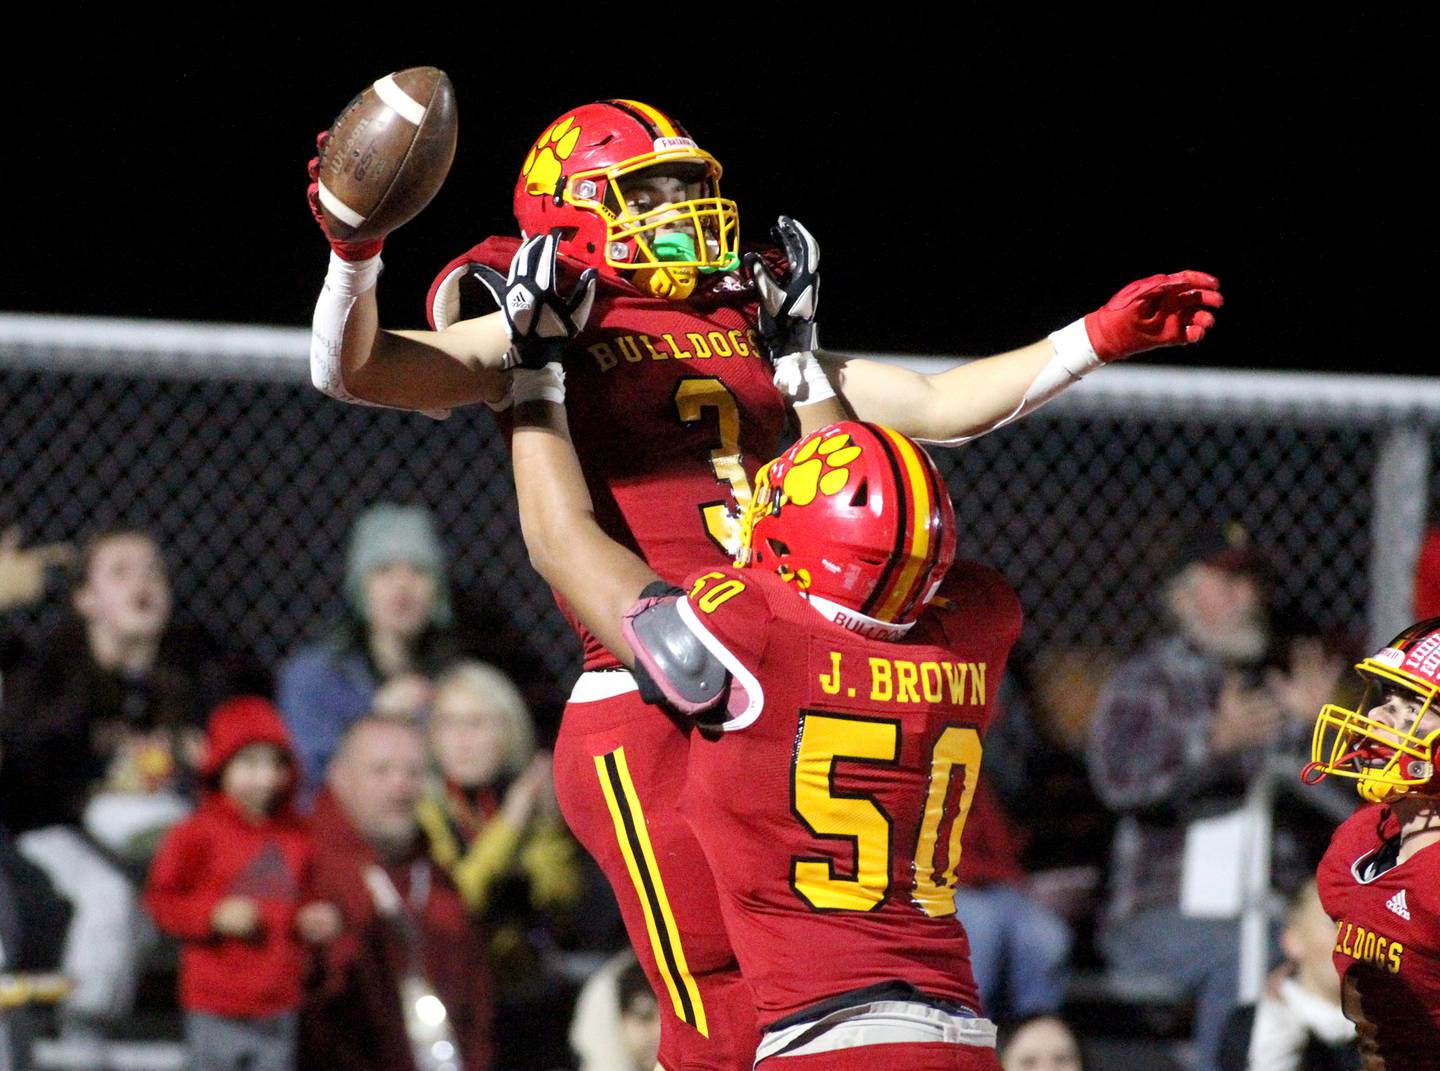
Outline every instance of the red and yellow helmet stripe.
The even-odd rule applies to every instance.
[[[882,621],[904,621],[925,593],[944,547],[940,501],[946,492],[939,486],[934,467],[911,440],[886,427],[873,425],[893,473],[899,494],[895,505],[896,527],[896,546],[887,569],[861,611]]]
[[[658,109],[639,101],[627,99],[612,99],[601,102],[621,109],[629,113],[651,128],[653,137],[689,137],[685,130]]]

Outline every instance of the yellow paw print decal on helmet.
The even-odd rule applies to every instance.
[[[521,172],[527,179],[527,191],[532,194],[549,195],[554,193],[556,184],[562,172],[561,162],[572,154],[581,133],[581,127],[574,125],[574,116],[567,116],[545,131],[527,156]]]
[[[806,506],[816,498],[817,494],[832,495],[839,493],[848,483],[849,475],[848,465],[860,456],[862,447],[852,444],[849,434],[844,432],[821,439],[816,438],[805,444],[795,455],[794,464],[784,476],[783,493],[789,505]]]

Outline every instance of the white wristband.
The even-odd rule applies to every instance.
[[[326,279],[326,285],[333,288],[339,296],[352,299],[375,286],[382,268],[382,260],[378,254],[363,260],[353,261],[342,258],[332,250],[330,256]]]
[[[484,404],[494,413],[503,412],[511,408],[514,403],[513,390],[514,392],[513,376],[510,381],[506,381],[504,394],[496,401],[485,400]]]
[[[1084,319],[1081,318],[1047,336],[1055,348],[1057,357],[1064,368],[1073,378],[1078,379],[1099,368],[1103,363],[1094,350],[1085,327]]]
[[[1078,382],[1086,375],[1102,366],[1103,362],[1095,354],[1082,318],[1054,332],[1048,336],[1056,352],[1040,371],[1027,389],[1019,405],[1007,416],[968,435],[946,440],[921,439],[917,441],[946,446],[960,446],[1027,415]]]
[[[520,369],[514,370],[510,400],[515,405],[536,401],[544,401],[563,405],[565,400],[565,375],[560,363],[552,362],[537,370]]]
[[[350,394],[344,387],[341,372],[341,355],[346,324],[356,299],[375,285],[382,268],[379,255],[362,261],[346,261],[331,251],[328,271],[313,313],[310,353],[310,371],[313,385],[328,396],[352,403],[368,404]]]
[[[774,384],[783,396],[797,406],[810,405],[835,397],[835,392],[823,367],[812,351],[807,350],[784,355],[774,362]]]
[[[351,404],[391,408],[356,397],[344,388],[341,371],[341,355],[346,324],[356,300],[375,285],[383,266],[379,255],[360,261],[346,261],[332,251],[327,275],[312,318],[310,361],[312,384],[326,395]],[[449,419],[450,409],[420,410],[423,415],[436,420]]]

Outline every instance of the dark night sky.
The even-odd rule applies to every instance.
[[[1038,11],[1013,24],[853,26],[841,43],[823,46],[801,16],[741,33],[736,15],[626,35],[609,16],[589,36],[463,25],[442,33],[385,27],[342,44],[279,23],[267,41],[252,28],[130,48],[124,27],[68,43],[63,65],[38,52],[8,90],[41,104],[6,155],[31,194],[8,222],[1,309],[297,325],[307,323],[326,257],[303,204],[304,168],[315,135],[352,94],[383,72],[428,62],[450,71],[462,115],[459,151],[448,184],[424,214],[390,239],[380,305],[387,326],[419,326],[425,287],[443,262],[490,232],[513,233],[508,204],[516,170],[532,139],[568,105],[609,96],[635,96],[671,110],[726,167],[725,192],[740,203],[743,234],[756,238],[780,211],[795,214],[815,232],[825,250],[822,338],[829,349],[979,354],[1029,341],[1095,306],[1141,274],[1195,266],[1221,275],[1229,303],[1217,332],[1189,359],[1216,366],[1414,371],[1434,317],[1420,264],[1434,260],[1434,181],[1418,160],[1437,132],[1427,30],[1363,16],[1297,30],[1282,21],[1204,21],[1190,9],[1186,23],[1037,29]]]

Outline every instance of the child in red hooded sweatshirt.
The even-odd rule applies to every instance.
[[[296,782],[296,761],[288,733],[276,709],[264,698],[240,697],[220,705],[210,719],[207,757],[200,772],[206,793],[196,813],[170,831],[151,867],[145,902],[161,931],[181,940],[180,1002],[185,1011],[187,1040],[196,1071],[248,1068],[252,1071],[291,1071],[295,1063],[296,1028],[305,941],[324,942],[339,934],[340,916],[334,905],[324,902],[300,903],[312,852],[308,827],[290,804]]]

